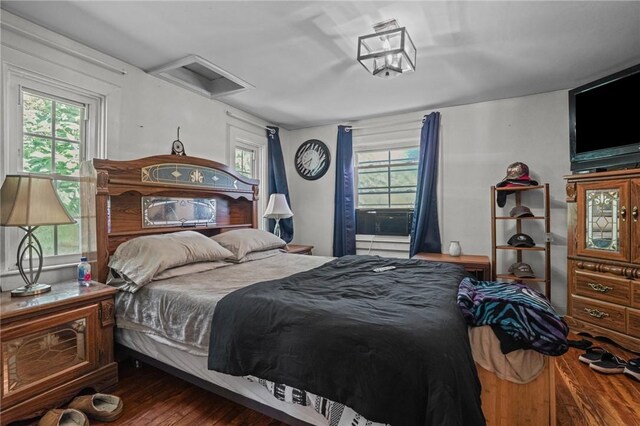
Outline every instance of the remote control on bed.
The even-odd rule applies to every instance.
[[[373,272],[384,272],[384,271],[396,269],[396,267],[394,266],[386,266],[384,267],[378,267],[373,269]]]

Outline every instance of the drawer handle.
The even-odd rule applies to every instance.
[[[597,318],[602,318],[607,317],[610,315],[606,313],[598,310],[599,309],[595,309],[587,308],[585,306],[584,310],[591,316]]]
[[[613,290],[613,288],[608,286],[603,285],[598,283],[588,283],[589,286],[595,291],[603,293],[607,293],[608,291]]]

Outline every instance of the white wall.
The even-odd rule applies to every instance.
[[[291,131],[280,135],[291,202],[291,209],[294,214],[294,236],[293,243],[314,245],[313,254],[332,256],[335,178],[335,164],[337,137],[337,126],[331,125]],[[325,143],[331,152],[331,162],[328,170],[324,176],[314,181],[307,181],[298,174],[294,166],[294,159],[297,148],[307,139],[317,139]]]
[[[76,86],[101,96],[105,105],[105,119],[102,134],[106,146],[99,155],[118,160],[134,159],[145,156],[171,153],[171,142],[176,139],[176,127],[181,126],[180,137],[189,156],[203,157],[227,164],[229,156],[229,135],[233,126],[266,138],[265,130],[226,116],[226,110],[236,112],[261,124],[261,120],[239,111],[221,102],[209,99],[149,75],[137,68],[75,42],[2,10],[1,54],[2,62],[2,108],[8,108],[7,79],[13,70],[24,70],[56,80],[65,85]],[[0,163],[0,176],[2,180],[7,173],[15,172],[16,164],[6,161],[7,144],[15,144],[15,136],[9,132],[7,124],[3,122],[2,137],[0,150],[5,158]],[[52,282],[74,278],[75,267],[52,268],[44,273],[41,282]],[[22,285],[21,278],[14,272],[2,274],[2,289],[6,290]],[[5,247],[5,234],[3,229],[1,247]]]
[[[551,184],[552,202],[552,228],[555,240],[552,250],[552,297],[555,305],[562,308],[566,305],[566,219],[563,175],[569,171],[568,152],[568,115],[566,91],[442,109],[441,136],[440,209],[443,252],[450,240],[460,240],[465,254],[490,254],[489,187],[502,179],[508,164],[519,160],[528,163],[534,177]],[[129,159],[150,155],[169,153],[177,125],[181,127],[181,139],[185,144],[187,154],[227,163],[229,125],[262,135],[263,130],[227,117],[224,110],[234,110],[221,102],[212,101],[153,77],[136,68],[88,48],[3,11],[2,36],[3,72],[7,63],[28,69],[36,69],[44,74],[55,71],[60,77],[103,92],[107,108],[105,126],[106,156],[113,159]],[[294,242],[314,244],[316,254],[331,255],[333,227],[336,125],[281,132],[295,224]],[[307,181],[298,176],[293,166],[295,151],[302,142],[312,138],[323,140],[331,150],[333,161],[326,175],[317,181]],[[59,46],[96,59],[116,69],[125,70],[124,75],[60,50]],[[417,123],[424,112],[368,120],[362,124],[415,118]],[[19,276],[3,276],[3,290],[19,282]],[[73,276],[73,268],[62,272],[58,271],[51,281]],[[406,134],[418,138],[417,126]],[[386,134],[379,134],[369,140],[384,140]],[[2,147],[9,142],[3,128]],[[364,139],[356,131],[354,145]],[[8,172],[3,162],[0,176]],[[3,92],[2,108],[7,107]]]
[[[443,252],[447,251],[449,240],[459,240],[464,253],[491,255],[490,187],[504,178],[508,164],[521,160],[529,166],[533,178],[550,184],[551,206],[551,227],[554,240],[551,251],[552,263],[552,301],[557,308],[564,312],[566,305],[566,210],[563,175],[569,173],[568,101],[566,90],[543,94],[440,109],[441,116],[439,188],[439,213]],[[315,254],[331,255],[335,168],[333,163],[326,176],[316,181],[308,182],[299,177],[293,168],[295,151],[303,141],[313,138],[325,141],[335,159],[337,126],[324,126],[288,132],[284,152],[295,220],[295,242],[315,245]],[[362,125],[415,118],[418,125],[421,117],[430,111],[369,120],[353,125]],[[376,140],[388,138],[401,140],[409,134],[419,138],[418,126],[406,125],[414,128],[408,131],[376,136]],[[528,194],[523,197],[523,203],[534,209],[541,205],[541,194]],[[544,271],[541,256],[534,255],[524,257],[540,275]],[[525,226],[524,231],[542,237],[542,223]],[[499,233],[498,241],[508,237],[513,230],[509,229],[504,233]],[[363,130],[354,132],[354,146],[359,138],[358,133],[368,132]],[[513,259],[507,258],[501,263],[505,269]],[[512,204],[507,204],[505,216]]]

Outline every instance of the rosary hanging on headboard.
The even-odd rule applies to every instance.
[[[180,138],[180,128],[178,125],[177,130],[177,139],[173,141],[172,146],[172,150],[171,154],[176,155],[182,155],[186,156],[186,153],[184,148],[184,144],[180,141],[179,136]]]

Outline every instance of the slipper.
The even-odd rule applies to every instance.
[[[602,357],[600,361],[596,361],[589,364],[589,367],[599,372],[606,374],[614,374],[623,373],[626,367],[626,363],[623,359],[619,358],[614,355],[610,353],[606,352]]]
[[[107,422],[113,421],[120,417],[123,413],[123,403],[120,397],[107,394],[95,393],[97,394],[80,396],[73,399],[69,405],[69,407],[83,412],[90,418],[98,421]]]
[[[574,347],[580,349],[586,350],[592,347],[593,343],[590,341],[586,339],[576,340],[567,339],[567,340],[569,347]]]
[[[582,363],[590,364],[601,360],[604,354],[608,353],[604,348],[595,346],[597,347],[592,347],[587,349],[585,353],[581,354],[579,357],[579,361],[584,362]]]
[[[624,374],[629,376],[639,381],[640,381],[640,358],[636,358],[628,361],[626,366],[624,370]]]
[[[89,426],[89,422],[86,415],[84,413],[74,409],[52,409],[47,412],[39,421],[37,425],[40,426]]]

